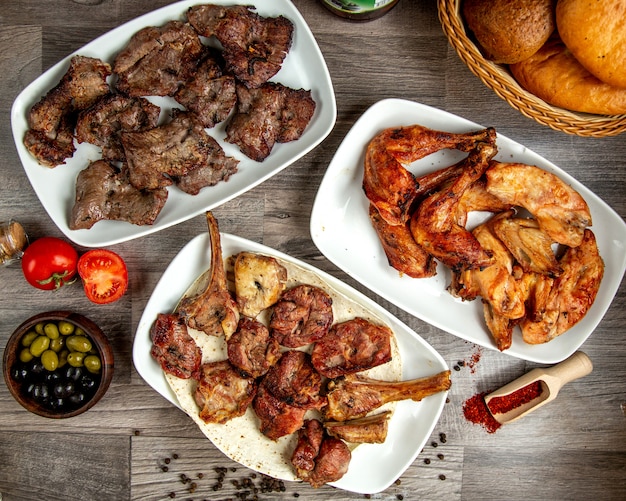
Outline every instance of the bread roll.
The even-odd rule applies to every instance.
[[[626,90],[606,84],[588,72],[565,46],[559,37],[554,35],[536,54],[525,60],[509,66],[514,77],[523,88],[550,104],[573,111],[607,115],[626,114]]]
[[[467,25],[483,50],[485,57],[498,63],[510,64],[524,60],[536,52],[550,36],[555,27],[554,10],[555,0],[463,0],[463,12]]]
[[[626,0],[559,0],[556,9],[556,20],[558,31],[565,45],[588,71],[604,82],[614,86],[626,89]]]

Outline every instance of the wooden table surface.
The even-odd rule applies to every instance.
[[[338,111],[335,128],[320,146],[260,186],[214,210],[222,231],[256,241],[294,256],[340,278],[377,301],[431,344],[453,368],[460,360],[467,364],[452,372],[452,388],[442,414],[425,448],[394,485],[371,499],[437,500],[538,499],[626,499],[626,370],[624,336],[626,325],[626,288],[623,281],[607,314],[582,348],[594,362],[593,373],[564,387],[555,401],[523,419],[492,434],[463,418],[462,403],[477,393],[499,387],[538,365],[464,341],[425,323],[369,292],[324,258],[310,238],[309,219],[316,192],[337,147],[360,115],[379,99],[396,97],[423,103],[496,128],[502,134],[526,146],[563,168],[608,203],[623,218],[626,214],[626,137],[585,138],[554,131],[521,115],[489,90],[465,67],[442,33],[435,1],[402,0],[388,15],[367,23],[355,23],[333,16],[314,0],[294,0],[323,52],[334,84]],[[53,293],[35,290],[24,281],[19,265],[0,269],[0,344],[3,348],[12,330],[30,315],[51,309],[73,309],[95,320],[110,337],[115,351],[115,372],[112,385],[102,401],[86,414],[66,420],[48,420],[26,412],[11,397],[5,385],[0,385],[0,500],[132,500],[175,499],[256,499],[357,500],[367,496],[325,487],[316,490],[302,483],[286,483],[283,492],[261,493],[262,479],[225,457],[201,433],[188,417],[153,390],[135,371],[131,354],[135,331],[146,302],[167,265],[190,239],[206,231],[205,217],[200,216],[160,232],[110,247],[127,260],[131,287],[121,301],[104,307],[89,303],[78,284]],[[10,109],[15,98],[30,82],[63,57],[116,26],[169,2],[162,0],[15,0],[1,4],[0,22],[0,220],[20,220],[32,240],[47,235],[62,236],[33,191],[18,158],[10,128]],[[222,489],[215,492],[216,467],[229,467]],[[260,491],[246,498],[240,485],[249,478]],[[195,492],[180,479],[185,474],[197,484]],[[166,457],[172,460],[164,472]]]

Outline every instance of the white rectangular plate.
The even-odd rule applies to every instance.
[[[413,315],[437,327],[466,340],[491,349],[497,349],[485,325],[480,301],[463,302],[449,294],[446,289],[450,282],[450,275],[445,266],[440,265],[436,276],[424,280],[402,276],[388,264],[386,256],[368,216],[369,203],[362,189],[364,154],[368,143],[379,132],[390,127],[418,124],[434,129],[459,133],[480,129],[484,127],[449,113],[411,101],[390,99],[377,102],[363,114],[347,134],[331,162],[318,191],[312,212],[310,230],[314,243],[330,261],[377,294]],[[605,273],[596,300],[585,317],[566,333],[546,344],[532,345],[524,343],[517,329],[514,334],[512,347],[503,353],[542,364],[560,362],[576,351],[590,335],[606,313],[618,289],[626,267],[626,224],[606,203],[584,186],[554,164],[523,146],[499,134],[497,159],[507,162],[519,162],[536,165],[558,176],[581,194],[589,206],[600,254],[605,263]],[[461,158],[457,151],[442,150],[410,165],[409,170],[418,175],[449,165]]]
[[[167,203],[152,226],[138,226],[122,221],[99,221],[91,229],[69,230],[69,219],[75,196],[76,175],[91,162],[100,158],[100,149],[85,143],[78,145],[76,154],[64,164],[52,169],[39,165],[24,147],[22,140],[28,127],[27,116],[29,109],[58,83],[68,67],[70,58],[76,54],[99,58],[111,64],[115,56],[128,42],[131,36],[146,26],[160,26],[173,19],[186,19],[186,12],[189,7],[203,2],[196,0],[188,0],[172,4],[139,17],[103,35],[62,60],[43,74],[22,91],[13,104],[11,116],[13,136],[21,162],[37,196],[53,221],[66,236],[77,244],[89,247],[104,247],[152,233],[187,220],[205,211],[218,206],[244,193],[281,171],[317,146],[332,131],[336,118],[336,104],[333,87],[326,64],[313,35],[296,7],[288,0],[252,0],[244,4],[255,6],[258,14],[270,17],[283,15],[294,23],[293,45],[281,69],[271,80],[293,88],[310,90],[316,103],[316,110],[302,137],[296,141],[276,145],[264,162],[256,162],[243,155],[236,146],[225,142],[225,121],[206,131],[220,143],[227,155],[240,159],[238,172],[227,181],[204,189],[196,196],[189,195],[174,187],[168,187],[169,195]],[[176,105],[171,98],[149,98],[163,109],[162,113]],[[211,0],[217,4],[234,4],[229,0]]]
[[[344,477],[331,485],[345,490],[362,493],[375,493],[386,489],[411,465],[429,438],[439,418],[445,403],[447,392],[442,392],[428,397],[419,402],[405,401],[399,403],[390,422],[388,436],[383,444],[362,444],[354,450],[348,471]],[[138,326],[133,345],[133,361],[138,372],[150,386],[172,403],[178,406],[177,398],[170,388],[160,367],[150,354],[151,347],[150,330],[158,314],[172,312],[181,298],[200,275],[210,268],[210,240],[208,233],[199,235],[189,242],[172,261],[157,284],[147,304]],[[446,362],[427,342],[376,303],[339,280],[305,263],[263,245],[228,234],[221,234],[221,243],[225,259],[242,251],[250,251],[273,256],[288,261],[317,274],[329,285],[385,320],[395,333],[401,355],[404,380],[432,375],[448,369]],[[255,465],[246,465],[255,470]]]

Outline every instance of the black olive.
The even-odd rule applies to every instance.
[[[60,410],[65,406],[65,402],[63,398],[53,398],[49,403],[50,408],[54,410]]]
[[[53,392],[55,396],[61,398],[65,398],[69,396],[74,393],[75,387],[74,383],[71,381],[65,381],[57,384],[53,387]]]
[[[85,394],[80,392],[79,393],[75,393],[71,395],[70,395],[68,399],[71,404],[77,407],[85,402]]]
[[[12,379],[18,382],[22,381],[26,381],[29,377],[30,373],[28,369],[26,367],[22,366],[15,366],[12,371]]]
[[[83,376],[80,382],[81,387],[85,389],[85,390],[89,390],[93,389],[96,385],[96,380],[89,376],[90,375],[87,375]]]
[[[50,392],[48,386],[45,384],[41,383],[39,384],[35,384],[32,391],[32,395],[34,399],[39,401],[44,402],[48,400],[50,396]]]
[[[61,375],[56,371],[47,371],[45,375],[44,376],[44,382],[53,384],[55,383],[61,379]]]
[[[32,374],[40,374],[45,370],[43,364],[38,360],[40,359],[37,359],[32,362],[30,367],[29,369]]]

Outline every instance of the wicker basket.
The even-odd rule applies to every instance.
[[[511,75],[506,66],[494,63],[485,59],[479,50],[466,33],[461,14],[460,0],[438,0],[439,18],[445,33],[450,43],[454,47],[461,59],[469,68],[478,77],[501,98],[508,102],[513,108],[541,124],[566,133],[580,136],[595,137],[614,136],[626,131],[626,115],[607,116],[573,112],[560,108],[552,106],[534,95],[524,90]]]

